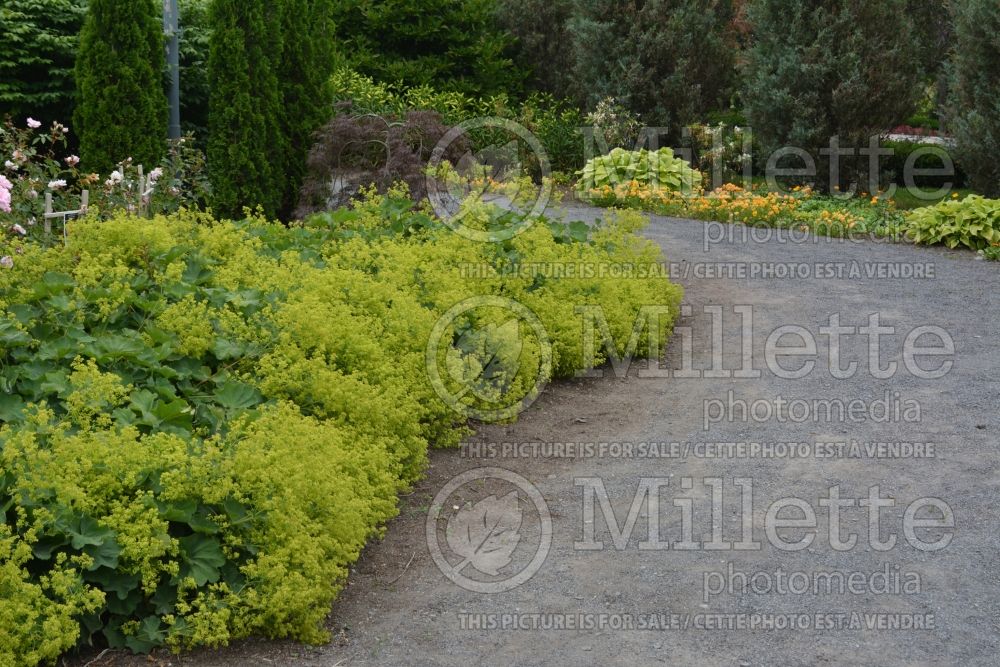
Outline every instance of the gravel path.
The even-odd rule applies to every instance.
[[[662,366],[699,377],[641,377],[637,363],[626,376],[580,379],[554,385],[513,425],[484,427],[465,452],[434,451],[428,477],[404,500],[401,515],[359,561],[328,622],[335,640],[323,648],[259,641],[167,660],[184,665],[654,665],[1000,665],[1000,344],[1000,267],[963,252],[866,242],[847,242],[762,230],[751,240],[747,228],[655,217],[646,234],[661,244],[686,292],[685,313]],[[497,466],[519,473],[540,491],[552,519],[551,549],[535,575],[512,591],[473,593],[444,576],[429,553],[424,525],[432,499],[454,475],[483,466]],[[659,536],[670,548],[648,548],[648,505],[637,506],[635,531],[616,549],[599,501],[591,517],[582,478],[601,478],[620,526],[644,477],[667,482],[659,493]],[[492,457],[489,443],[660,443],[657,457],[600,455],[569,457],[551,447]],[[832,360],[830,338],[820,331],[836,313],[841,327],[867,327],[872,314],[895,333],[881,336],[877,366],[898,365],[894,377],[880,378],[869,358],[870,336],[842,334],[838,360]],[[522,493],[516,550],[506,570],[523,570],[541,542],[543,525]],[[939,327],[954,340],[953,355],[904,356],[904,338],[917,327]],[[783,326],[801,327],[817,341],[815,353],[767,358],[768,335]],[[723,547],[740,541],[745,512],[759,550],[711,549],[712,495],[716,477],[724,493],[718,519]],[[448,498],[444,514],[490,495],[507,493],[495,479]],[[846,503],[869,497],[877,485],[877,498],[887,499],[875,535],[869,531],[872,508]],[[753,306],[753,347],[743,352],[741,307]],[[842,498],[839,535],[829,535],[831,488]],[[712,377],[704,369],[740,369],[746,361],[761,377]],[[682,550],[685,502],[693,508],[692,549]],[[812,511],[817,527],[775,527],[781,519],[806,517]],[[769,517],[771,503],[788,496],[801,501]],[[574,548],[591,533],[605,544],[599,551]],[[921,348],[941,344],[937,328],[915,340]],[[830,401],[842,401],[848,414],[824,419]],[[916,377],[941,365],[953,365],[940,379]],[[815,366],[801,378],[778,377],[801,367],[812,360]],[[800,551],[781,546],[811,535],[814,541]],[[791,332],[772,345],[801,345],[801,337]],[[591,219],[600,212],[577,208],[569,217]],[[853,361],[859,368],[851,378],[834,377]],[[752,484],[753,502],[741,504],[743,490]],[[105,655],[106,664],[126,664],[129,659]],[[583,629],[550,629],[558,623],[585,625]],[[925,277],[892,277],[894,271],[917,272]],[[940,539],[951,543],[928,550],[927,545]],[[782,399],[791,413],[775,414]],[[685,339],[696,353],[686,359]]]

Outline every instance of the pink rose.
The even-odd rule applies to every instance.
[[[37,129],[41,127],[41,123],[34,119],[29,117],[27,120],[27,127],[31,129]]]
[[[11,210],[11,196],[10,191],[13,187],[9,180],[0,174],[0,211],[9,213]]]

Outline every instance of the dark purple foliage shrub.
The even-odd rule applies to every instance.
[[[363,187],[374,186],[382,193],[397,182],[406,182],[415,201],[427,196],[425,170],[434,148],[449,130],[439,113],[428,111],[411,111],[402,116],[351,113],[349,105],[339,107],[337,114],[318,133],[308,159],[308,172],[301,191],[296,217],[302,218],[312,213],[334,209],[348,204]],[[455,165],[471,148],[465,136],[460,136],[443,151],[443,158]]]

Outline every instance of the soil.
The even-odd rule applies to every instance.
[[[427,475],[401,502],[400,515],[358,561],[327,622],[333,641],[317,648],[284,641],[247,640],[220,650],[136,658],[119,652],[85,657],[67,664],[231,666],[244,665],[718,665],[1000,665],[1000,343],[1000,265],[978,260],[972,252],[818,238],[761,230],[757,239],[745,228],[653,216],[647,235],[661,244],[686,290],[685,314],[662,362],[670,370],[684,369],[684,336],[692,337],[694,369],[712,367],[712,307],[721,307],[722,368],[739,368],[743,359],[739,305],[752,305],[754,341],[749,360],[762,377],[641,377],[638,363],[623,377],[584,378],[552,384],[515,424],[482,426],[468,443],[677,443],[678,450],[667,456],[469,456],[476,449],[433,451]],[[453,476],[484,466],[503,467],[528,479],[544,498],[552,520],[551,550],[537,574],[511,591],[483,594],[464,589],[444,575],[430,554],[424,525],[434,497]],[[800,379],[781,378],[768,366],[765,348],[769,334],[787,324],[816,334],[835,312],[844,326],[864,326],[873,312],[897,333],[883,337],[879,364],[898,363],[896,376],[882,379],[871,371],[866,337],[842,338],[840,367],[857,360],[859,372],[839,380],[831,371],[830,342],[820,335],[815,356],[779,359],[783,368],[796,369],[812,357],[816,367]],[[780,419],[776,416],[705,423],[706,401],[727,401],[732,398],[763,409],[781,399],[861,401],[920,406],[919,419]],[[599,506],[590,525],[580,478],[603,479],[619,524],[624,522],[642,478],[663,478],[659,510],[666,549],[645,549],[649,507],[640,508],[632,538],[617,550]],[[752,527],[760,550],[676,549],[683,524],[677,498],[695,498],[694,541],[708,542],[711,478],[721,478],[725,497],[721,515],[726,543],[739,541],[743,508],[737,478],[753,480]],[[798,552],[778,549],[765,534],[769,504],[788,495],[802,499],[818,516],[814,542]],[[824,499],[837,486],[842,498],[866,499],[874,486],[896,506],[883,510],[876,539],[897,538],[894,547],[880,552],[869,535],[869,519],[859,506],[842,509],[840,537],[858,536],[854,549],[834,549]],[[924,370],[953,359],[953,368],[940,379],[922,379],[905,370],[904,335],[921,326],[940,326],[954,339],[954,355],[918,359]],[[920,545],[951,534],[949,546],[931,551],[915,548],[903,531],[905,507],[926,496],[940,499],[953,513],[955,527],[915,528]],[[855,590],[778,591],[777,572],[813,581],[817,573],[861,574],[866,583]],[[557,618],[590,620],[586,629],[494,628],[491,623]],[[539,543],[541,523],[525,520],[511,568],[517,570]],[[772,456],[718,446],[711,452],[698,443],[769,443]],[[909,591],[870,586],[873,572],[911,582]],[[867,444],[926,443],[922,458],[891,447],[866,451]],[[773,272],[789,261],[802,266],[794,278],[768,273],[747,278],[732,271]],[[809,533],[809,528],[781,528],[776,534],[791,543]],[[878,272],[917,269],[932,277],[878,277]],[[592,526],[603,550],[577,549]],[[725,578],[730,589],[706,596],[706,583]],[[591,220],[603,212],[577,207],[568,216]],[[798,457],[773,445],[792,442],[809,451]],[[757,578],[758,588],[744,587],[730,570]],[[859,277],[835,274],[843,265],[862,271]],[[638,630],[634,623],[653,621],[665,627]],[[706,232],[728,238],[705,244]],[[476,489],[467,489],[465,500],[477,503]],[[817,443],[846,443],[846,452]],[[463,504],[448,499],[447,513]],[[920,516],[945,516],[926,509]]]

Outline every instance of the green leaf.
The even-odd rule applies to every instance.
[[[42,315],[43,311],[35,306],[27,304],[16,304],[8,306],[8,310],[21,324],[26,325],[30,323],[34,319]]]
[[[15,394],[4,394],[0,396],[0,421],[9,423],[23,421],[23,413],[25,404],[21,397]]]
[[[58,294],[72,290],[75,283],[74,279],[70,276],[66,274],[54,272],[47,272],[42,277],[40,281],[35,284],[34,291],[36,296],[43,298]]]
[[[40,560],[50,560],[55,552],[59,549],[68,545],[70,541],[63,535],[42,535],[32,546],[32,551],[35,557]]]
[[[64,371],[51,372],[46,373],[41,384],[41,391],[46,394],[55,394],[61,396],[68,394],[71,390],[68,374]]]
[[[231,379],[227,379],[216,391],[214,395],[215,401],[224,408],[231,410],[247,409],[263,402],[263,396],[254,388],[244,383]]]
[[[216,358],[222,361],[244,357],[246,346],[237,342],[222,338],[217,338],[214,343],[212,348],[212,352]]]
[[[100,338],[96,344],[99,354],[98,361],[104,361],[118,359],[134,359],[144,351],[146,347],[141,339],[134,335],[107,335]]]
[[[218,581],[220,576],[220,569],[226,562],[220,543],[213,538],[198,534],[179,538],[181,549],[181,561],[180,578],[190,577],[194,579],[197,586],[201,587],[208,583],[214,583]]]
[[[131,590],[123,599],[117,595],[106,596],[106,603],[108,611],[112,614],[120,616],[130,617],[135,613],[143,599],[143,594],[140,588],[136,587]]]
[[[0,346],[7,348],[26,345],[32,341],[32,337],[28,333],[17,328],[15,324],[9,320],[0,321]]]
[[[178,399],[170,402],[158,401],[154,409],[155,416],[165,423],[180,425],[191,425],[191,408],[183,399]]]
[[[156,616],[148,616],[140,622],[139,627],[133,635],[125,637],[125,643],[128,648],[136,653],[148,653],[153,649],[163,645],[166,641],[167,633],[160,618]]]
[[[112,537],[99,544],[85,547],[82,551],[92,558],[94,562],[86,569],[91,570],[96,570],[102,567],[113,568],[117,567],[121,549],[115,537]]]
[[[161,583],[157,588],[155,593],[150,599],[154,606],[154,609],[157,614],[162,615],[173,613],[177,600],[177,587],[166,583]]]
[[[121,572],[116,569],[106,567],[93,571],[84,573],[84,579],[97,585],[106,592],[115,594],[120,599],[126,599],[130,592],[139,586],[140,578],[139,574],[130,574]]]

